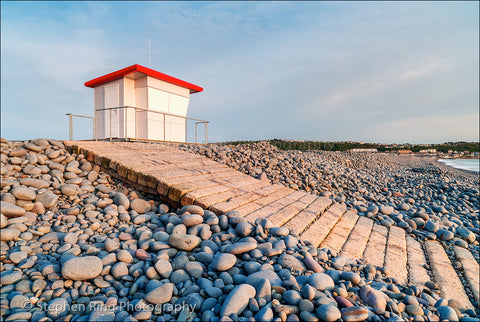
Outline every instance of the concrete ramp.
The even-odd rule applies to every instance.
[[[295,231],[304,239],[321,248],[328,247],[340,255],[363,260],[375,266],[385,267],[387,273],[401,283],[411,283],[423,287],[426,282],[434,282],[438,287],[438,293],[445,298],[458,300],[464,307],[473,308],[472,302],[478,305],[479,297],[479,265],[469,250],[455,246],[454,250],[456,258],[460,263],[461,269],[455,270],[442,244],[437,241],[418,241],[398,227],[384,227],[365,217],[359,217],[354,210],[348,210],[344,204],[333,202],[329,198],[321,197],[302,191],[298,191],[264,180],[259,180],[202,156],[180,150],[166,144],[154,143],[94,141],[64,141],[65,146],[72,152],[84,154],[88,160],[100,165],[109,174],[152,194],[157,194],[165,201],[175,206],[197,205],[221,215],[229,211],[238,211],[240,215],[252,221],[262,217],[269,218],[276,226],[284,226]],[[465,285],[462,284],[460,277],[464,277]]]

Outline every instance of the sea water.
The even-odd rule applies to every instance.
[[[446,165],[449,166],[460,169],[468,170],[478,172],[480,172],[480,160],[478,159],[440,159],[439,162],[441,162]]]

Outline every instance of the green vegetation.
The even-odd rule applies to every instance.
[[[376,148],[379,152],[401,150],[410,150],[414,152],[418,152],[425,149],[435,149],[439,152],[447,153],[449,150],[454,151],[462,152],[466,151],[471,152],[480,152],[480,142],[447,142],[442,144],[422,145],[403,144],[401,145],[391,145],[371,143],[353,142],[333,142],[311,141],[290,141],[277,139],[267,140],[267,141],[281,150],[298,150],[302,151],[311,150],[340,151],[346,151],[357,148],[361,148],[365,149],[370,148]],[[226,142],[224,143],[233,145],[259,143],[260,139],[255,141],[236,141]]]

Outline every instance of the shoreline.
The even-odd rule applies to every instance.
[[[463,172],[463,173],[472,174],[478,177],[480,176],[480,172],[475,171],[471,170],[463,169],[454,167],[450,165],[445,164],[439,161],[442,160],[447,160],[449,159],[436,158],[435,162],[436,162],[437,165],[441,165],[442,167],[446,167],[450,170],[457,170]],[[459,159],[479,159],[477,158],[456,158]]]

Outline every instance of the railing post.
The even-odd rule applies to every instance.
[[[185,143],[187,143],[187,132],[188,120],[189,119],[185,118]]]
[[[195,125],[195,143],[197,143],[197,128],[198,122],[196,122]]]
[[[125,138],[125,142],[127,139],[127,128],[128,130],[127,121],[128,107],[124,107],[124,116],[125,128],[125,132],[124,134]]]
[[[72,141],[73,139],[73,135],[72,118],[72,114],[70,113],[65,114],[69,117],[69,140]]]
[[[164,112],[163,115],[163,140],[166,141],[166,116]]]
[[[209,122],[207,121],[203,124],[205,124],[205,144],[208,144],[208,124]]]
[[[136,107],[134,108],[135,112],[135,142],[137,139],[137,120],[138,122],[137,117],[137,109]]]
[[[97,117],[97,113],[96,109],[94,113],[93,124],[93,128],[94,126],[93,130],[94,140],[97,141],[97,137],[96,124]]]
[[[111,133],[112,125],[112,109],[108,110],[110,111],[109,122],[110,123],[109,128],[109,133],[110,141],[112,141],[112,131]]]

